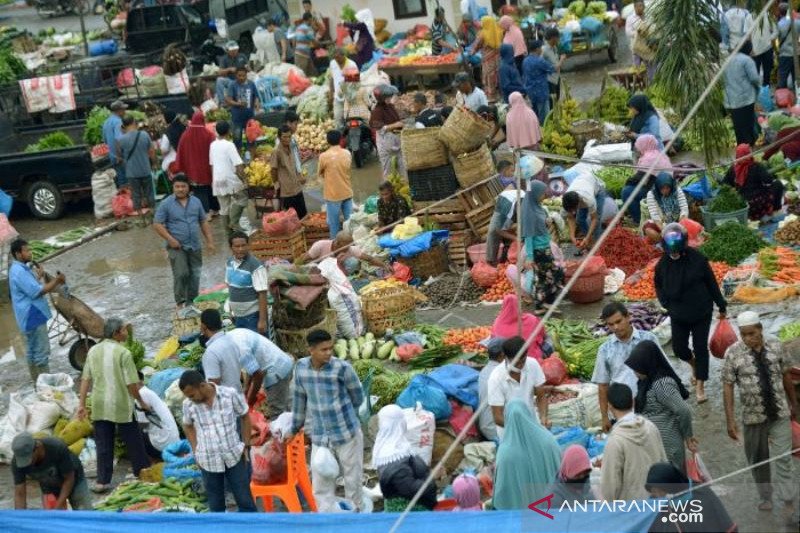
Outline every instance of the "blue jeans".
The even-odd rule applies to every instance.
[[[233,138],[234,145],[236,146],[237,150],[241,151],[243,135],[245,130],[246,124],[239,124],[232,121],[231,124],[231,130]],[[246,142],[246,145],[249,146],[249,143]]]
[[[780,56],[778,63],[778,88],[788,88],[788,78],[791,76],[794,83],[794,66],[792,57],[788,57]]]
[[[606,196],[605,190],[601,190],[595,197],[595,199],[597,210],[597,216],[598,220],[592,236],[593,242],[596,242],[603,230],[602,225],[604,205]],[[587,208],[579,208],[577,214],[576,219],[578,227],[585,235],[588,232],[589,224],[589,212]]]
[[[341,229],[340,222],[340,213],[345,221],[349,220],[352,210],[352,198],[341,201],[326,201],[326,217],[330,232],[331,239],[334,239]]]
[[[550,109],[550,101],[549,97],[540,101],[532,101],[533,110],[536,114],[540,124],[543,125],[546,118],[549,113]]]
[[[27,359],[29,364],[37,366],[46,366],[49,364],[50,348],[50,341],[48,333],[48,327],[46,323],[34,329],[25,333],[27,348]]]
[[[250,330],[254,332],[258,333],[257,327],[259,316],[259,312],[248,315],[240,317],[234,317],[233,323],[236,328],[242,328]]]
[[[243,458],[237,463],[233,468],[226,468],[224,472],[211,472],[201,469],[203,480],[207,495],[210,512],[226,512],[225,495],[226,480],[228,489],[233,493],[239,512],[258,512],[250,490],[250,478],[247,465]]]
[[[628,208],[628,213],[636,225],[639,225],[641,220],[641,215],[640,202],[646,198],[648,192],[647,187],[642,187],[638,195]],[[636,186],[629,185],[625,185],[621,192],[621,196],[624,203],[627,200],[633,192]]]
[[[215,88],[215,94],[217,102],[220,106],[224,105],[225,101],[226,94],[231,86],[235,83],[235,80],[231,79],[227,77],[218,77],[216,81]]]
[[[121,161],[118,161],[111,164],[116,173],[115,182],[117,189],[127,185],[128,182],[126,177],[125,170],[125,163]]]

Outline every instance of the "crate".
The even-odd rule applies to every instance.
[[[444,199],[452,195],[458,190],[459,186],[454,169],[450,164],[443,166],[424,170],[408,171],[408,178],[411,197],[413,201],[435,201]]]
[[[306,338],[309,332],[313,330],[320,329],[327,331],[331,336],[335,337],[337,330],[337,316],[335,311],[328,309],[325,314],[325,318],[319,323],[307,328],[294,330],[276,329],[276,344],[284,351],[292,355],[295,359],[299,359],[308,355],[308,346]]]
[[[421,222],[430,221],[435,223],[440,229],[455,230],[463,230],[468,227],[465,216],[465,212],[462,203],[457,199],[440,202],[413,202],[413,210],[417,215]]]
[[[488,233],[489,226],[494,213],[495,203],[490,203],[474,209],[467,213],[465,217],[470,228],[477,237],[481,240],[485,240]]]
[[[330,239],[330,229],[326,226],[325,228],[321,228],[315,225],[309,225],[307,222],[311,214],[309,214],[301,220],[301,225],[303,226],[306,248],[310,249],[313,244],[320,240]]]
[[[262,261],[276,257],[292,261],[302,256],[307,250],[303,227],[289,236],[275,237],[269,237],[261,231],[258,231],[250,237],[250,249],[252,254],[257,258]]]
[[[503,190],[502,184],[496,177],[483,183],[469,187],[458,192],[457,196],[465,212],[468,213],[477,208],[482,207],[488,204],[494,205],[497,198]]]
[[[727,213],[712,213],[706,210],[705,206],[701,206],[700,208],[703,218],[703,225],[706,231],[710,231],[716,227],[731,221],[741,224],[746,225],[748,224],[748,207],[735,211]]]
[[[470,245],[475,242],[475,238],[471,230],[467,229],[459,231],[451,231],[449,236],[448,245],[448,257],[450,264],[460,270],[465,269],[468,265],[468,255],[467,251]]]

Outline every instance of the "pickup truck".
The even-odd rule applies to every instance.
[[[19,201],[26,203],[34,216],[38,218],[51,220],[61,217],[67,202],[91,196],[91,180],[93,172],[109,167],[108,157],[93,161],[89,146],[77,145],[69,148],[33,153],[24,153],[25,147],[42,136],[57,129],[68,134],[75,140],[80,139],[83,129],[82,123],[71,127],[39,128],[6,136],[0,139],[0,188]],[[4,130],[0,123],[0,131]]]

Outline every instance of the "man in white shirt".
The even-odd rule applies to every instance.
[[[169,445],[180,440],[178,428],[173,415],[163,400],[153,391],[143,385],[139,390],[139,394],[143,401],[150,407],[150,411],[146,413],[137,409],[136,414],[137,421],[141,424],[146,424],[144,435],[145,449],[150,457],[162,460],[162,452]],[[141,372],[138,376],[143,379]]]
[[[476,87],[472,78],[466,73],[463,72],[456,75],[453,85],[458,91],[456,98],[457,105],[462,105],[475,112],[483,106],[488,106],[488,100],[486,95],[482,89]]]
[[[355,62],[348,58],[342,48],[336,48],[333,53],[333,59],[330,63],[330,89],[328,95],[333,111],[334,122],[337,128],[341,128],[344,124],[344,97],[341,90],[341,85],[344,80],[344,71],[352,69],[358,72],[358,68]]]
[[[725,29],[723,33],[723,44],[728,51],[735,49],[739,44],[742,39],[746,36],[755,23],[752,15],[744,6],[747,0],[737,0],[737,5],[727,10],[724,15]]]
[[[502,440],[504,429],[504,407],[511,399],[521,399],[527,403],[533,415],[545,426],[549,425],[547,414],[547,405],[546,394],[550,388],[545,386],[546,378],[542,369],[537,361],[523,353],[516,365],[511,364],[526,342],[520,337],[513,337],[503,342],[503,351],[506,359],[493,370],[488,383],[488,404],[492,411],[497,431],[498,439]]]
[[[244,165],[240,155],[230,136],[231,126],[227,121],[221,121],[216,124],[218,139],[213,142],[210,147],[209,157],[212,168],[212,193],[219,201],[221,218],[229,238],[234,231],[243,231],[239,226],[239,221],[247,205],[248,200],[244,178]]]
[[[488,399],[488,385],[491,375],[495,369],[505,361],[505,356],[501,347],[506,340],[502,338],[491,338],[486,345],[488,353],[489,360],[485,367],[480,371],[479,380],[479,400],[481,404]],[[494,441],[498,440],[497,428],[494,421],[494,414],[490,406],[481,412],[478,421],[480,431],[485,439]]]
[[[644,0],[636,0],[634,3],[634,12],[629,15],[626,20],[625,31],[628,40],[629,46],[633,52],[634,41],[636,37],[638,29],[644,20],[645,8]],[[637,66],[641,63],[641,58],[640,58],[634,54],[634,65]]]
[[[762,86],[770,86],[771,75],[775,62],[775,57],[774,42],[778,37],[778,31],[776,23],[770,15],[762,23],[756,25],[751,36],[751,40],[753,48],[752,55],[757,67],[762,73]]]
[[[604,183],[591,172],[583,172],[573,179],[562,199],[562,205],[567,217],[571,242],[581,250],[588,250],[592,244],[602,234],[602,224],[604,207],[606,196]],[[580,229],[584,237],[580,241],[576,235],[576,229]]]

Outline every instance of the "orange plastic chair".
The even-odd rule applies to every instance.
[[[273,496],[281,499],[290,513],[299,513],[303,512],[301,504],[297,494],[297,488],[301,490],[312,512],[317,512],[317,506],[313,494],[313,490],[306,462],[304,433],[300,432],[290,441],[286,448],[287,458],[287,482],[280,484],[266,485],[251,483],[250,488],[254,500],[262,498],[265,512],[273,512]]]

